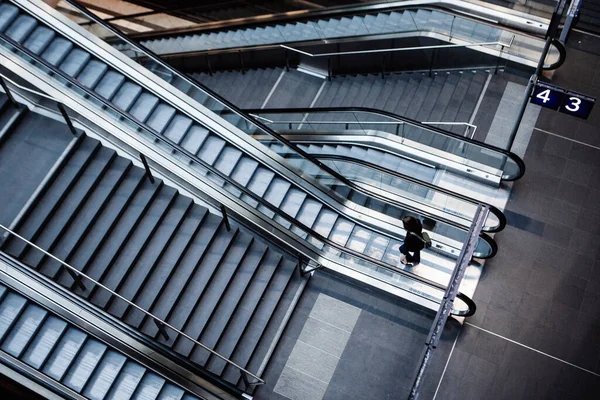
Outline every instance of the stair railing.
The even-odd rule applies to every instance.
[[[67,271],[82,290],[86,290],[86,286],[82,281],[82,277],[91,282],[98,287],[108,292],[115,297],[141,312],[152,319],[157,327],[160,333],[167,341],[170,337],[165,329],[168,328],[180,335],[234,367],[240,371],[242,378],[248,385],[253,386],[265,384],[264,380],[222,355],[183,332],[172,325],[127,299],[74,267],[15,232],[4,225],[0,224],[0,229],[20,240],[61,264],[61,269]]]
[[[347,131],[351,125],[357,125],[362,126],[363,124],[376,125],[396,125],[396,134],[399,135],[399,130],[402,125],[409,124],[405,121],[395,121],[391,122],[379,121],[355,121],[357,120],[314,121],[282,120],[275,121],[255,114],[249,113],[251,117],[258,119],[267,124],[288,124],[290,130],[294,124],[324,125],[325,124],[344,124]],[[425,125],[465,126],[465,137],[470,137],[472,139],[477,129],[476,125],[466,122],[424,121],[420,122]]]

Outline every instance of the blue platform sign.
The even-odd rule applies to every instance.
[[[572,115],[578,118],[587,119],[595,103],[596,99],[576,92],[566,90],[557,86],[541,82],[537,82],[529,102],[537,105],[559,111],[566,114]]]
[[[562,103],[564,96],[565,90],[561,88],[551,85],[540,82],[538,82],[535,87],[530,102],[538,105],[544,107],[549,108],[554,110],[558,110]]]

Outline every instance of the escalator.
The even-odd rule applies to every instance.
[[[77,399],[136,399],[147,398],[167,400],[226,399],[240,398],[241,392],[229,389],[231,394],[223,393],[223,387],[212,392],[206,390],[211,386],[207,382],[204,388],[197,385],[202,379],[202,373],[186,369],[185,362],[174,367],[175,360],[164,356],[165,352],[143,338],[128,334],[126,329],[114,325],[97,311],[79,302],[57,288],[31,275],[13,261],[2,256],[0,260],[3,270],[0,280],[0,357],[4,368],[19,375],[20,381],[44,397],[55,397]],[[198,379],[184,377],[185,371],[189,374],[197,374]],[[154,355],[143,354],[154,350]],[[163,365],[158,361],[161,356],[164,361]]]
[[[468,46],[473,52],[503,59],[530,67],[535,67],[544,45],[543,37],[549,21],[543,18],[522,14],[509,9],[484,3],[459,1],[417,1],[408,5],[400,3],[353,6],[278,15],[266,21],[249,20],[232,23],[212,24],[204,29],[176,29],[169,33],[141,33],[134,36],[144,46],[159,55],[166,56],[180,67],[199,63],[185,58],[227,53],[231,54],[248,51],[267,50],[270,58],[279,59],[286,50],[281,48],[278,53],[272,51],[281,45],[299,47],[312,53],[339,52],[396,47],[397,45],[378,46],[375,41],[382,40],[392,44],[391,40],[423,39],[429,46],[447,42],[459,46]],[[557,68],[564,60],[564,47],[555,41],[548,58],[546,68],[551,69]],[[131,50],[126,46],[116,44],[122,50]]]
[[[44,26],[36,26],[37,22],[4,3],[0,9],[3,16],[3,45],[30,62],[42,73],[61,83],[80,96],[81,103],[93,101],[103,110],[115,115],[118,120],[134,126],[142,140],[156,141],[155,146],[175,152],[178,158],[192,161],[191,166],[197,172],[204,170],[209,179],[218,182],[229,193],[256,207],[263,217],[274,218],[284,229],[289,228],[300,238],[305,238],[311,249],[318,248],[322,263],[331,267],[338,263],[346,266],[351,265],[364,272],[373,273],[378,269],[400,273],[380,258],[365,256],[368,245],[387,248],[388,254],[392,253],[402,237],[402,231],[392,219],[373,213],[357,218],[363,212],[359,206],[349,207],[337,205],[338,195],[323,189],[313,181],[307,189],[303,180],[289,174],[300,172],[282,162],[279,167],[270,160],[259,158],[253,154],[259,151],[272,158],[272,153],[254,145],[245,134],[267,133],[251,122],[245,133],[241,135],[224,124],[235,137],[235,145],[226,141],[226,135],[216,132],[214,121],[188,110],[186,115],[113,68],[118,58],[94,43],[84,44],[110,61],[110,66],[76,45],[72,50],[69,41]],[[414,280],[439,292],[440,285],[403,271],[401,280]],[[226,105],[203,93],[212,109],[221,108],[223,115]],[[353,242],[352,234],[355,242],[364,242],[363,250],[354,250],[343,245]],[[438,251],[457,252],[437,238]],[[14,64],[27,70],[29,67],[14,59]],[[152,80],[142,75],[135,78],[148,82]],[[240,126],[248,125],[249,120],[238,120]],[[22,7],[39,7],[23,1]],[[172,101],[175,95],[160,93]],[[183,79],[174,85],[178,86],[187,83]],[[201,94],[199,88],[195,86],[196,94]],[[38,11],[47,13],[43,6]],[[346,215],[342,216],[338,210],[343,210]],[[344,258],[340,260],[340,247]],[[202,124],[191,118],[203,120]],[[377,231],[369,226],[379,226]],[[24,49],[18,42],[24,42]]]

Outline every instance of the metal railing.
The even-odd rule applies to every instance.
[[[158,317],[117,293],[64,261],[8,228],[0,223],[0,229],[26,243],[54,260],[61,264],[60,268],[66,270],[80,286],[84,285],[81,279],[84,278],[101,288],[125,303],[141,312],[154,321],[161,334],[166,335],[168,341],[168,335],[165,329],[168,328],[209,352],[213,355],[221,359],[230,365],[238,369],[242,375],[243,380],[250,385],[261,385],[265,383],[264,380],[220,354]],[[248,376],[256,380],[250,383]]]
[[[346,131],[350,125],[358,125],[360,126],[364,124],[375,125],[396,125],[398,128],[402,125],[409,124],[408,122],[404,121],[384,122],[386,121],[352,121],[348,120],[330,121],[311,121],[303,120],[299,121],[295,120],[273,120],[254,114],[248,114],[254,118],[259,119],[263,122],[269,124],[288,124],[290,130],[293,124],[308,125],[333,124],[342,124],[346,126]],[[465,137],[469,137],[469,132],[472,140],[477,129],[476,125],[466,122],[454,122],[432,121],[422,121],[421,124],[428,125],[465,126]]]
[[[432,50],[450,48],[466,48],[473,47],[496,46],[501,46],[501,49],[510,48],[514,42],[515,36],[513,35],[509,43],[504,43],[500,41],[463,44],[434,45],[430,45],[407,47],[363,50],[349,51],[344,51],[324,53],[312,53],[289,46],[281,44],[279,46],[288,50],[296,52],[313,58],[335,56],[352,55],[396,52],[420,50]]]

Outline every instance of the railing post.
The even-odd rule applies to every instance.
[[[504,49],[504,45],[501,45],[501,48],[499,58],[498,56],[497,61],[494,74],[496,75],[498,72],[500,62],[502,54],[503,54]]]
[[[2,87],[9,100],[14,106],[18,106],[18,103],[17,103],[12,95],[12,94],[5,82],[3,78],[0,75],[0,84]]]
[[[296,268],[298,271],[301,277],[304,277],[305,274],[303,270],[302,265],[303,264],[302,259],[300,254],[298,254],[297,257],[297,261]]]
[[[77,132],[71,121],[70,117],[69,117],[65,108],[61,103],[57,103],[57,108],[58,108],[66,123],[69,129],[74,136],[77,136]]]
[[[86,287],[83,283],[80,275],[76,273],[70,269],[65,267],[61,264],[61,268],[65,270],[71,276],[74,281],[74,284],[78,286],[81,290],[85,291]]]
[[[140,153],[140,158],[143,164],[146,171],[146,174],[151,183],[153,184],[155,183],[155,179],[154,178],[147,162],[147,160],[144,154]]]
[[[433,52],[430,63],[429,73],[429,77],[433,76],[432,75],[432,71],[436,54],[437,50],[438,49],[434,49]]]
[[[385,55],[383,55],[382,58],[382,66],[381,75],[381,79],[385,79],[385,71],[386,73],[385,64]]]
[[[240,63],[242,74],[245,74],[245,69],[244,64],[242,51],[240,49],[239,51],[239,55]]]
[[[206,52],[205,56],[207,64],[208,72],[209,72],[209,76],[213,77],[213,73],[209,56],[208,52],[207,54]]]
[[[328,81],[331,81],[332,77],[332,71],[331,58],[329,55],[327,59],[328,65]]]
[[[228,232],[231,231],[231,228],[226,208],[222,203],[220,207],[220,208],[225,225]]]
[[[162,335],[167,341],[169,340],[169,336],[167,332],[166,333],[165,325],[161,322],[156,319],[153,318],[153,320],[158,329],[158,333]]]
[[[284,51],[285,59],[285,64],[286,72],[288,72],[290,71],[289,60],[289,52],[286,48]]]

